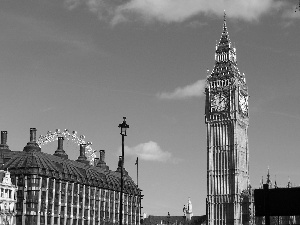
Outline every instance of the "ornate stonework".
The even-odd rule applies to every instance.
[[[10,176],[10,172],[2,170],[0,170],[0,224],[10,225],[14,225],[16,224],[15,217],[16,213],[15,206],[16,200],[15,195],[17,190],[16,186],[12,184]]]
[[[246,84],[245,75],[240,73],[237,67],[236,53],[236,49],[230,42],[226,24],[226,19],[224,15],[223,30],[220,41],[216,46],[215,59],[215,65],[213,71],[207,76],[205,121],[207,126],[207,224],[231,224],[243,224],[242,215],[242,193],[249,187],[249,160],[248,137],[248,126],[249,122],[248,107],[248,90]]]

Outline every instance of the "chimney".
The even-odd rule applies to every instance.
[[[30,142],[36,142],[36,128],[30,128]]]
[[[100,160],[101,162],[105,162],[105,150],[100,150]]]
[[[87,164],[89,164],[89,160],[88,162],[86,155],[85,157],[85,150],[86,144],[80,144],[80,154],[77,160],[75,161],[81,162]]]
[[[1,145],[6,145],[7,143],[7,131],[1,131]]]
[[[63,149],[63,145],[64,137],[58,137],[58,147],[54,154],[56,156],[58,156],[65,159],[68,159],[68,156]]]
[[[99,158],[97,156],[94,160],[94,166],[98,166],[97,165],[99,161]]]
[[[64,137],[58,137],[58,148],[57,149],[59,150],[63,150],[63,145]]]
[[[36,142],[36,130],[37,132],[36,128],[30,128],[30,140],[24,148],[23,151],[30,152],[34,151],[35,152],[41,152],[41,148],[39,146]]]
[[[102,168],[106,170],[110,169],[109,168],[106,164],[105,159],[105,150],[100,150],[100,158],[97,163],[96,166],[97,167]]]
[[[1,139],[0,150],[7,151],[11,151],[8,146],[7,143],[7,131],[1,131]]]

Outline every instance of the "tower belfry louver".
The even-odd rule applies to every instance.
[[[249,159],[248,136],[249,115],[248,112],[248,89],[246,83],[245,75],[240,73],[237,66],[236,48],[231,43],[227,28],[225,11],[224,16],[223,29],[220,40],[216,45],[215,56],[215,64],[213,69],[207,78],[207,83],[205,91],[206,95],[205,120],[207,131],[207,221],[209,225],[242,224],[241,197],[242,191],[247,189],[249,185]]]

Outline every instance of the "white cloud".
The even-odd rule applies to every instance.
[[[139,144],[136,146],[131,148],[127,146],[124,147],[125,154],[127,155],[138,156],[140,160],[153,161],[165,162],[171,160],[172,156],[171,152],[163,151],[161,148],[156,142],[150,141],[146,143],[143,143]]]
[[[225,8],[228,17],[243,19],[247,21],[257,20],[262,15],[273,11],[282,7],[284,1],[280,0],[202,0],[129,0],[125,1],[109,0],[64,0],[69,9],[73,9],[83,3],[89,8],[89,10],[97,14],[99,18],[109,20],[112,24],[139,19],[145,22],[157,21],[167,23],[178,22],[182,22],[201,14],[222,16]]]
[[[157,94],[157,97],[161,99],[185,99],[193,97],[200,97],[204,95],[205,86],[206,84],[206,80],[204,79],[202,80],[198,80],[196,83],[188,85],[184,87],[180,87],[176,88],[173,92],[165,92]]]

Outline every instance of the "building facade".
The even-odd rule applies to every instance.
[[[0,170],[0,225],[15,225],[16,223],[15,218],[16,212],[15,208],[16,200],[16,190],[17,190],[16,186],[12,184],[10,174],[10,172],[2,170]]]
[[[36,128],[30,128],[30,140],[22,151],[11,151],[6,144],[6,133],[1,132],[1,144],[7,146],[6,150],[1,152],[0,159],[3,163],[2,169],[10,171],[12,183],[16,185],[17,189],[16,214],[16,225],[91,225],[114,224],[119,223],[119,218],[121,182],[120,167],[115,171],[110,170],[104,161],[105,155],[104,151],[101,152],[100,159],[96,160],[95,166],[90,164],[85,155],[85,144],[80,144],[80,154],[77,160],[70,160],[63,148],[63,137],[58,137],[58,147],[53,155],[42,152],[40,147],[36,141]],[[140,212],[142,195],[140,190],[130,177],[124,168],[123,211],[123,224],[133,225],[140,224]]]
[[[185,207],[184,205],[184,212],[186,215],[186,219],[187,221],[191,221],[193,216],[192,204],[190,198],[188,198],[187,206]]]
[[[205,120],[207,131],[207,224],[212,225],[219,225],[228,224],[233,225],[247,223],[242,219],[243,211],[243,195],[250,185],[249,176],[249,159],[248,136],[249,115],[248,108],[248,89],[246,83],[245,75],[240,73],[237,66],[236,48],[231,44],[228,33],[225,14],[224,17],[223,31],[219,42],[216,46],[215,57],[215,65],[212,71],[207,77],[207,83],[205,91],[206,95]]]

